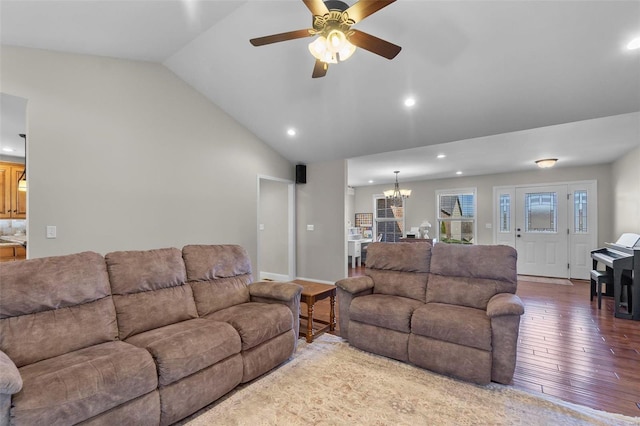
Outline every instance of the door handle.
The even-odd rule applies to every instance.
[[[519,234],[515,235],[519,238],[522,236]]]
[[[521,228],[517,228],[517,232],[520,232],[521,230]]]

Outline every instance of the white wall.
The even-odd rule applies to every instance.
[[[0,81],[3,92],[28,99],[28,209],[29,257],[38,257],[91,250],[103,253],[115,250],[144,249],[172,246],[177,247],[190,243],[235,243],[246,247],[255,264],[257,248],[257,174],[293,179],[294,166],[160,64],[3,46]],[[57,225],[58,238],[45,239],[45,225]]]
[[[485,227],[485,223],[493,223],[493,186],[517,185],[590,180],[598,180],[598,244],[602,245],[604,241],[610,241],[613,236],[613,226],[611,218],[613,214],[612,202],[611,165],[605,164],[586,167],[556,168],[515,173],[511,173],[411,182],[401,182],[400,187],[413,190],[411,197],[406,202],[406,225],[408,230],[413,226],[419,226],[424,219],[428,219],[434,227],[437,226],[436,216],[436,191],[441,190],[467,188],[475,187],[477,191],[477,212],[478,226],[477,230],[478,244],[493,244],[493,230]],[[356,187],[356,213],[367,212],[372,212],[373,206],[372,198],[373,194],[381,194],[383,190],[392,188],[392,184],[386,185]],[[437,233],[437,229],[431,228],[430,234],[431,238]]]
[[[640,233],[640,146],[618,160],[613,165],[612,178],[612,184],[614,195],[614,201],[613,234],[612,241],[624,232]]]
[[[345,202],[347,183],[346,160],[318,163],[307,165],[307,184],[298,184],[296,189],[297,221],[297,275],[301,278],[307,278],[329,282],[333,282],[345,277],[347,273]],[[307,231],[307,225],[314,225],[314,231]]]

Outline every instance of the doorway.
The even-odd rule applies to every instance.
[[[259,280],[292,281],[295,277],[295,185],[293,181],[264,176],[258,176],[258,217],[257,232],[258,238],[257,263],[258,271],[253,275]]]
[[[559,183],[544,185],[529,185],[494,188],[495,226],[494,241],[498,244],[506,244],[515,247],[518,253],[518,274],[550,277],[588,279],[591,268],[590,251],[596,248],[597,240],[597,185],[593,180],[583,182]]]

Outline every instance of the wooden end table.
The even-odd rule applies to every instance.
[[[306,337],[307,343],[312,343],[314,338],[327,331],[334,331],[336,326],[335,317],[335,308],[336,286],[332,285],[318,283],[304,282],[296,282],[303,287],[301,295],[301,301],[307,305],[307,317],[301,314],[300,318],[307,320],[307,324],[306,331],[300,330],[300,336]],[[313,318],[314,306],[315,302],[326,298],[330,297],[330,317],[329,322]],[[314,330],[314,322],[323,325]]]

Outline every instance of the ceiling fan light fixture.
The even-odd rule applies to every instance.
[[[559,159],[553,158],[550,158],[546,159],[541,159],[534,162],[541,168],[549,168],[554,166],[558,160]]]
[[[330,33],[328,37],[320,36],[308,45],[309,50],[313,57],[323,62],[333,64],[347,60],[355,52],[356,47],[347,40],[343,33],[337,30],[335,30]],[[341,34],[344,38],[343,42],[340,41],[339,36],[332,35],[335,32]]]

